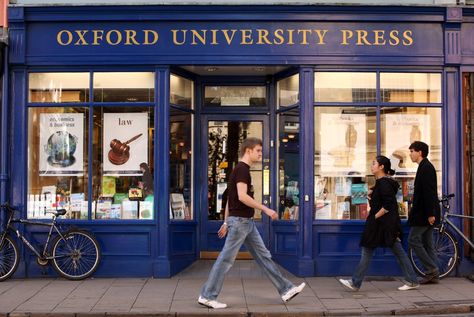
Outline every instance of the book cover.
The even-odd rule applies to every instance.
[[[126,200],[122,201],[122,219],[138,219],[138,201],[135,201]]]
[[[140,201],[139,204],[139,219],[153,219],[153,201]]]
[[[122,206],[121,204],[117,204],[113,203],[115,204],[111,204],[110,213],[110,219],[120,219],[122,218],[121,209],[122,211]]]
[[[331,219],[331,201],[329,200],[318,199],[317,201],[316,199],[316,204],[315,219]]]
[[[362,183],[358,184],[352,184],[351,187],[351,198],[352,204],[362,204],[367,203],[367,197],[368,187],[366,183]]]
[[[335,188],[335,194],[338,196],[350,196],[351,194],[351,186],[352,182],[351,178],[339,177],[337,179],[336,177]]]
[[[102,179],[102,195],[100,196],[107,197],[113,197],[116,191],[116,184],[115,177],[109,176],[103,176]]]

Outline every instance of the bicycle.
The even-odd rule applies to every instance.
[[[13,237],[14,235],[37,256],[37,263],[41,266],[46,266],[50,262],[57,273],[64,278],[71,280],[81,280],[90,276],[96,271],[101,259],[101,250],[98,242],[92,234],[86,231],[80,229],[74,228],[64,231],[57,225],[57,219],[68,212],[64,209],[60,209],[55,212],[47,212],[52,214],[52,220],[48,222],[30,220],[18,218],[14,218],[15,211],[20,211],[6,204],[0,206],[1,210],[7,212],[7,217],[5,230],[0,235],[0,281],[3,281],[12,276],[18,267],[20,258],[19,249],[17,243]],[[44,226],[49,227],[49,232],[43,250],[38,246],[35,247],[18,229],[14,227],[15,223],[30,225]],[[54,231],[55,237],[51,239]],[[51,241],[51,248],[48,247]]]
[[[442,205],[442,212],[440,224],[435,229],[434,227],[433,236],[434,247],[438,258],[438,266],[440,274],[440,278],[447,276],[451,273],[458,263],[459,257],[458,241],[448,228],[449,227],[453,230],[474,249],[474,243],[458,229],[454,223],[448,217],[455,217],[467,219],[474,219],[474,217],[450,213],[450,207],[449,202],[455,195],[451,193],[442,197],[439,201]],[[425,276],[422,263],[411,248],[410,251],[410,259],[416,272],[422,276]]]

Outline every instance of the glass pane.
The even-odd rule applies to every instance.
[[[192,157],[193,135],[192,133],[193,129],[193,115],[189,113],[171,109],[170,118],[170,209],[170,219],[178,219],[193,220],[193,214],[192,205],[193,203],[193,162]]]
[[[154,219],[154,179],[153,175],[154,165],[153,149],[154,143],[154,110],[150,107],[96,107],[94,111],[93,152],[93,190],[92,219]]]
[[[399,107],[395,108],[382,108],[381,117],[381,153],[391,159],[392,167],[396,172],[394,177],[398,180],[401,186],[397,196],[399,203],[401,216],[406,218],[409,209],[414,187],[414,180],[418,166],[417,164],[411,161],[409,154],[409,145],[415,141],[423,141],[429,145],[429,153],[428,158],[437,170],[438,186],[438,193],[442,192],[441,188],[442,184],[442,162],[441,113],[441,108],[432,108],[422,107],[418,108],[410,107]]]
[[[278,154],[279,156],[279,205],[278,210],[280,218],[286,220],[298,220],[299,204],[299,170],[300,166],[299,153],[299,109],[294,109],[283,113],[278,116],[279,132]]]
[[[266,106],[267,103],[266,98],[266,86],[206,86],[204,96],[204,106],[218,106]]]
[[[193,109],[193,81],[187,79],[173,74],[171,74],[170,79],[170,103],[176,105],[182,106],[186,108]]]
[[[208,220],[223,220],[225,208],[227,183],[231,172],[240,159],[239,148],[243,140],[249,137],[253,137],[262,139],[263,133],[263,122],[221,121],[209,121],[208,128]],[[261,202],[262,200],[263,188],[262,184],[263,180],[263,172],[262,163],[260,162],[251,166],[250,172],[254,189],[254,200]],[[261,219],[261,210],[255,210],[254,219]]]
[[[94,102],[154,102],[154,72],[98,72],[94,74]]]
[[[315,72],[314,77],[315,93],[315,102],[376,102],[376,73],[346,72]]]
[[[46,102],[50,103],[71,102],[87,102],[89,97],[89,87],[90,77],[89,73],[29,73],[29,102]]]
[[[314,205],[315,219],[365,219],[368,214],[367,191],[375,182],[370,169],[371,163],[376,155],[376,108],[348,107],[315,107],[315,177],[314,181],[315,199]]]
[[[65,209],[69,212],[63,218],[76,219],[88,219],[87,199],[88,177],[87,161],[88,109],[80,107],[60,108],[46,107],[44,108],[28,108],[28,183],[27,214],[28,218],[51,218],[51,213],[58,209]]]
[[[441,74],[437,73],[380,73],[380,85],[382,100],[384,102],[400,102],[423,103],[441,103]]]
[[[289,106],[296,104],[299,100],[299,73],[294,75],[286,78],[282,80],[278,81],[277,85],[278,95],[278,107],[282,107]]]

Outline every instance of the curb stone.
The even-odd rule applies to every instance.
[[[471,312],[471,306],[466,305],[460,306],[449,306],[441,305],[439,306],[434,306],[419,308],[412,308],[401,310],[395,310],[394,313],[396,315],[421,315],[426,314],[424,315],[431,314],[435,315],[450,314],[455,314],[466,313]]]

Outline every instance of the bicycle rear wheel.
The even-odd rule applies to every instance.
[[[452,234],[446,230],[440,232],[438,227],[433,230],[433,240],[434,244],[435,252],[438,258],[438,266],[440,274],[440,278],[447,276],[452,272],[456,265],[458,260],[458,250],[457,243]],[[422,263],[413,250],[414,249],[410,249],[410,259],[413,265],[416,272],[421,276],[425,276],[425,269]]]
[[[19,252],[18,247],[15,241],[10,235],[6,235],[3,241],[0,246],[0,281],[3,281],[7,279],[12,275],[13,275],[17,268],[19,263]]]
[[[72,280],[82,280],[92,275],[96,270],[100,262],[101,256],[101,252],[100,247],[95,237],[88,232],[80,230],[72,230],[64,233],[64,240],[61,236],[57,236],[53,242],[52,247],[52,260],[53,268],[64,278]]]

